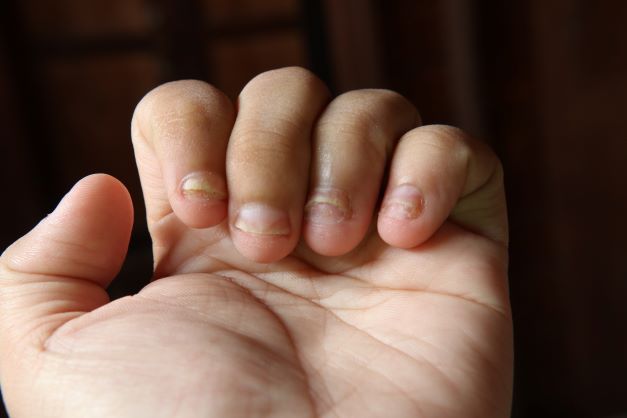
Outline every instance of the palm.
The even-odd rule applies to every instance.
[[[154,408],[153,416],[173,416],[177,413],[210,411],[216,416],[258,416],[271,412],[276,416],[397,416],[402,417],[489,416],[505,412],[485,398],[506,399],[509,381],[500,371],[508,364],[510,334],[504,277],[504,250],[498,245],[447,222],[429,242],[411,251],[388,247],[374,234],[348,256],[330,259],[314,255],[302,246],[293,255],[274,265],[255,264],[239,256],[223,226],[203,231],[189,230],[170,214],[153,227],[160,279],[145,288],[136,296],[117,300],[66,325],[49,343],[53,352],[72,352],[74,364],[79,353],[85,366],[68,378],[66,371],[55,379],[76,379],[108,408],[120,404],[120,395],[133,399],[138,411]],[[106,360],[106,372],[95,377],[89,365]],[[101,388],[123,385],[124,389],[102,400]],[[125,378],[121,382],[119,369],[124,368]]]
[[[316,77],[301,68],[270,71],[253,79],[241,93],[236,107],[214,87],[195,81],[170,82],[148,94],[138,105],[133,121],[132,134],[154,250],[156,280],[136,295],[109,302],[104,290],[125,258],[132,220],[132,205],[123,184],[101,174],[81,180],[52,214],[0,256],[0,376],[6,401],[15,416],[164,417],[184,416],[365,417],[498,417],[508,415],[511,385],[511,328],[505,276],[507,225],[501,166],[486,146],[452,127],[420,126],[417,111],[407,100],[388,90],[366,90],[346,93],[329,102],[328,90]],[[379,202],[381,210],[374,226],[372,213]]]

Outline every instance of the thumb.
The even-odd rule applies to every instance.
[[[132,227],[133,210],[130,197],[125,187],[117,180],[107,175],[100,174],[87,177],[78,182],[62,200],[53,213],[44,219],[31,231],[8,248],[0,258],[0,355],[10,348],[19,351],[18,343],[35,344],[42,348],[47,339],[63,324],[74,318],[108,303],[109,299],[105,288],[119,271],[126,254]]]

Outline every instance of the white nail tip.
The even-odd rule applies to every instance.
[[[241,207],[233,226],[238,229],[244,232],[258,235],[281,236],[290,234],[290,224],[288,216],[284,211],[276,209],[264,204],[251,203]]]

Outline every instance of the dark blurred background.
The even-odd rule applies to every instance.
[[[458,0],[188,0],[3,0],[0,4],[0,248],[6,247],[54,208],[56,201],[81,177],[94,172],[107,172],[121,179],[132,192],[138,214],[129,259],[111,292],[114,297],[136,290],[150,275],[151,260],[140,190],[128,131],[133,107],[148,90],[166,81],[183,78],[203,78],[234,97],[252,76],[267,69],[297,64],[312,69],[337,93],[356,88],[387,86],[407,96],[419,107],[426,122],[456,124],[491,143],[505,165],[512,234],[510,276],[516,336],[516,369],[514,417],[627,417],[627,169],[627,2],[572,0],[509,2]]]

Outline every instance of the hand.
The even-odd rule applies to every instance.
[[[125,256],[132,224],[132,205],[124,185],[104,174],[82,179],[47,218],[5,251],[0,260],[0,376],[6,403],[13,417],[504,417],[509,415],[512,385],[512,332],[507,287],[507,223],[500,162],[483,144],[448,126],[420,126],[417,111],[398,94],[379,90],[352,91],[331,101],[323,83],[303,69],[289,68],[261,74],[246,85],[235,108],[223,94],[203,82],[185,81],[166,84],[149,93],[139,104],[133,119],[132,134],[153,242],[155,280],[136,295],[110,301],[104,289],[116,275]]]

